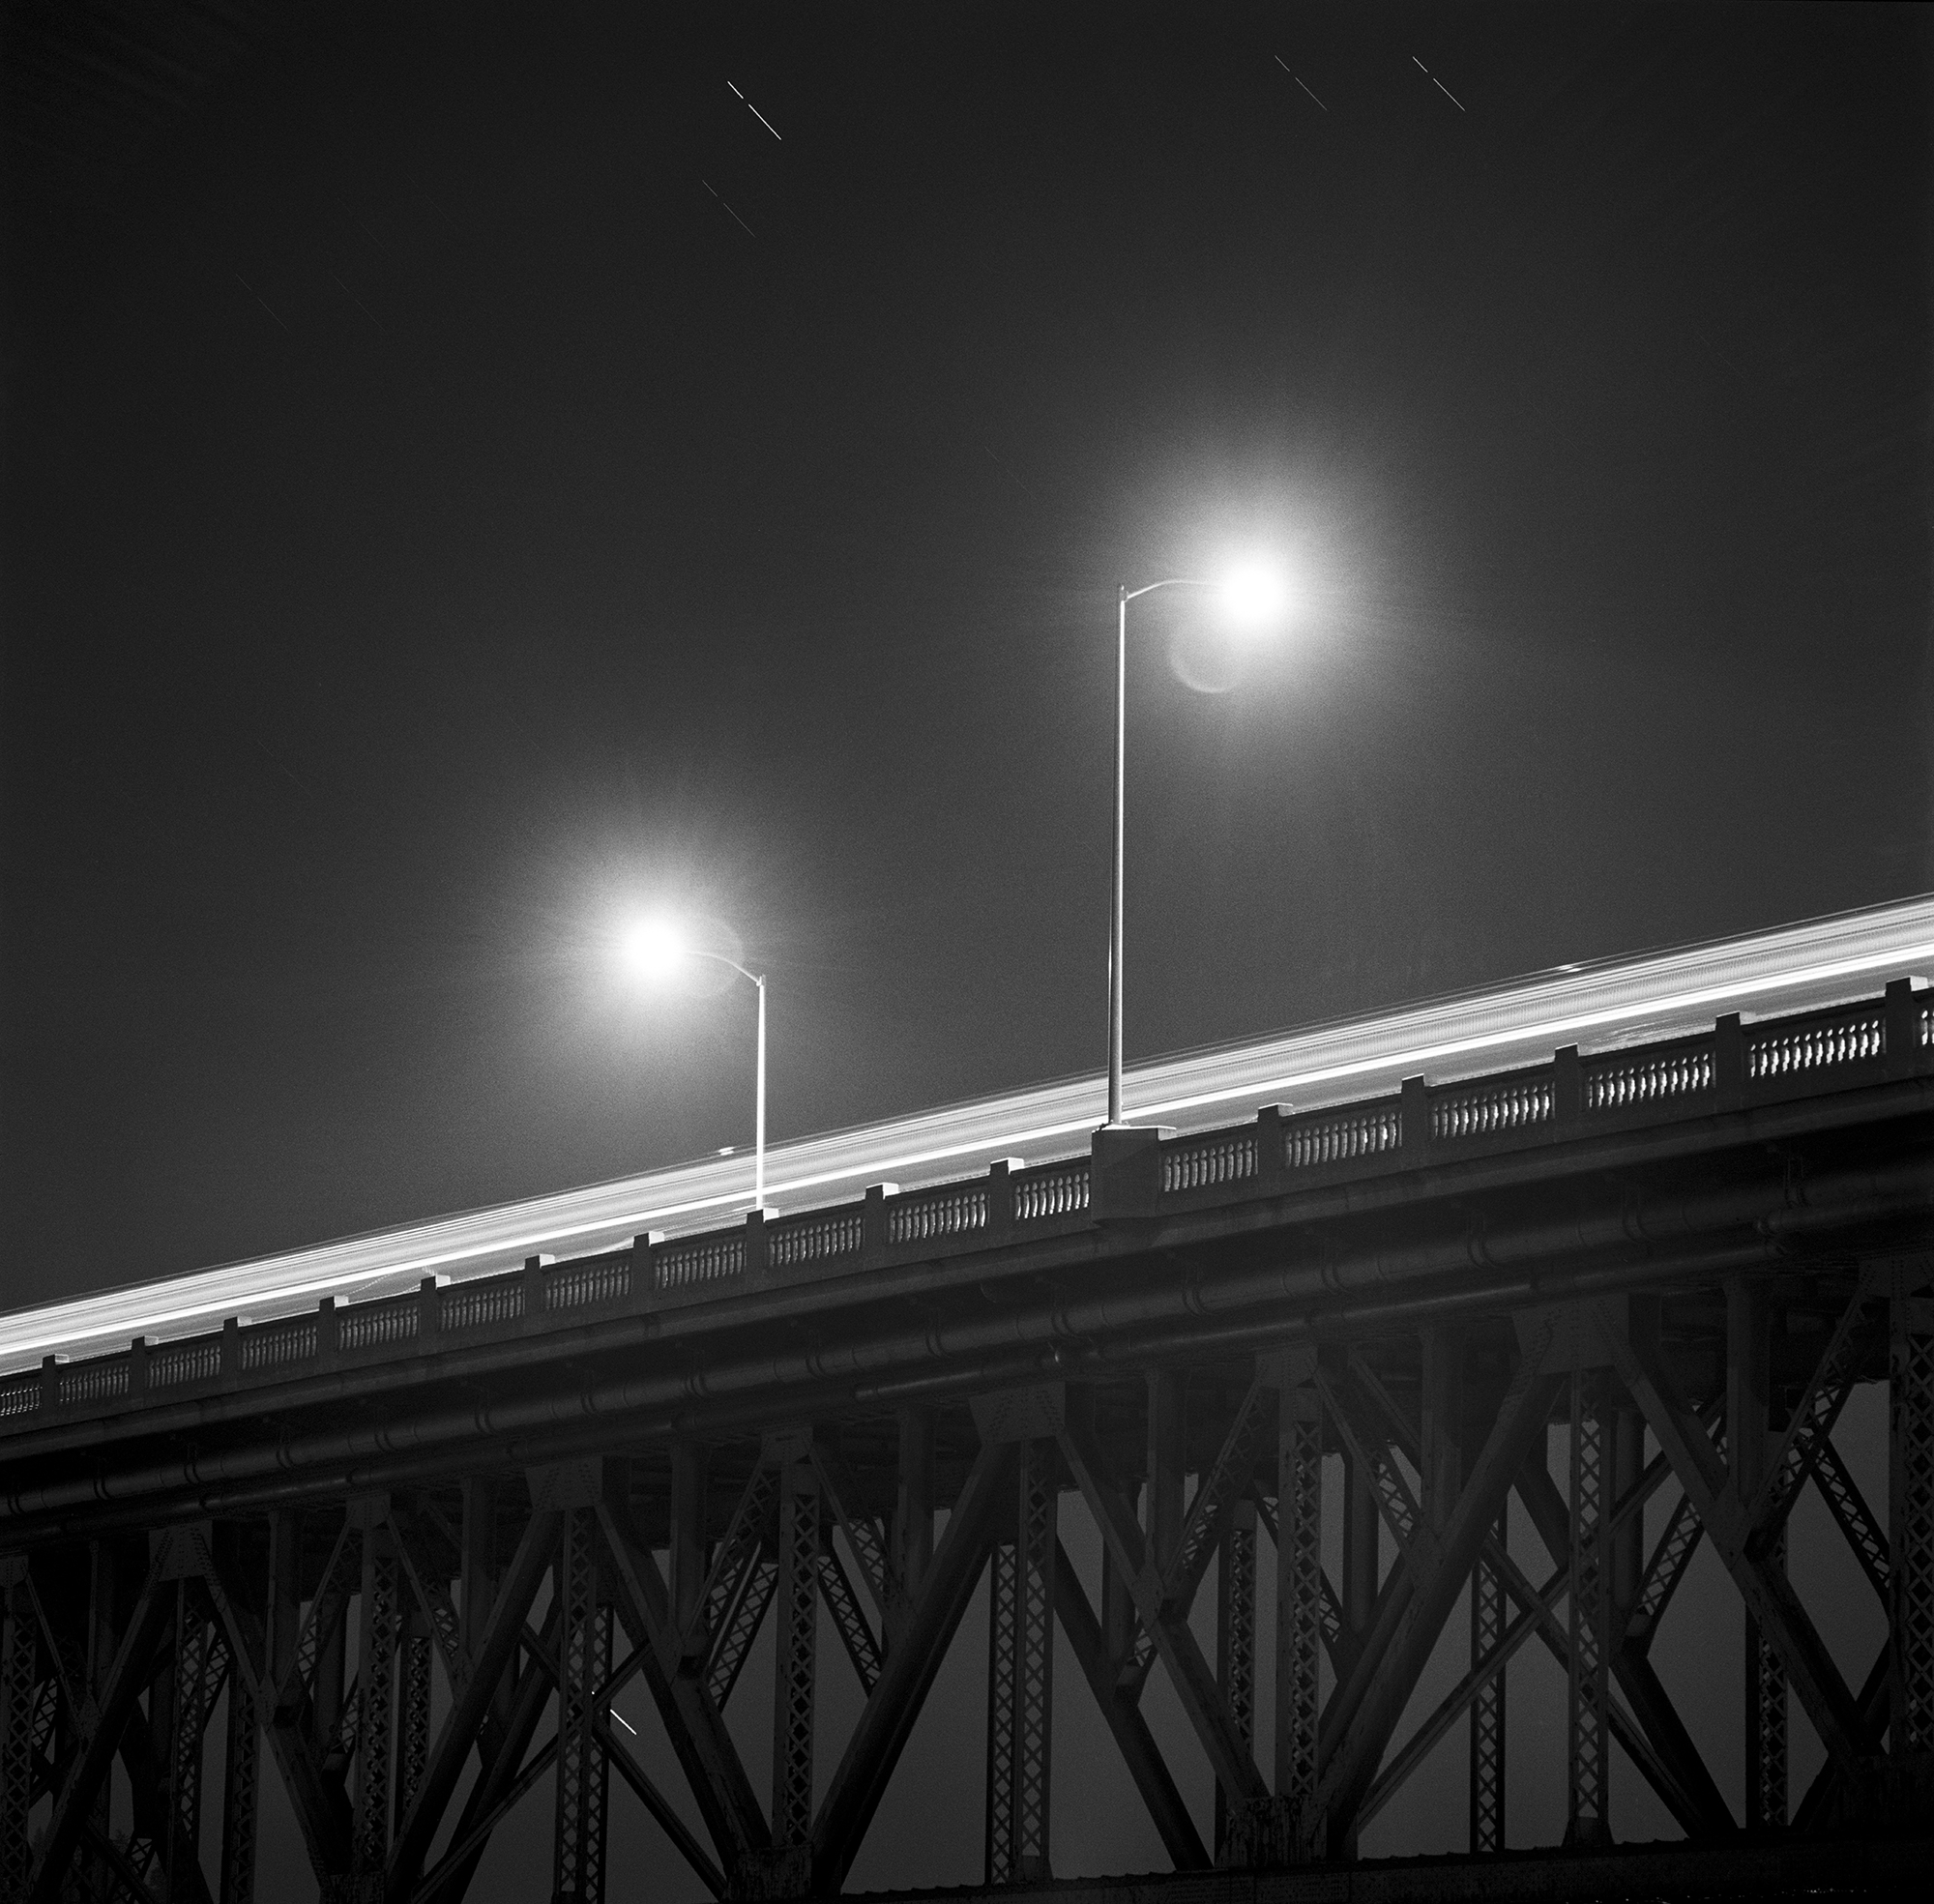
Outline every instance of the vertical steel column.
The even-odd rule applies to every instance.
[[[482,1648],[500,1581],[497,1549],[497,1482],[493,1477],[474,1477],[462,1481],[462,1501],[459,1628],[465,1652],[472,1657]],[[491,1712],[499,1727],[510,1725],[514,1702],[514,1673],[504,1673],[492,1700]]]
[[[27,1582],[27,1564],[24,1558],[0,1558],[0,1896],[25,1898],[31,1859],[28,1826],[33,1784],[33,1730],[39,1684],[39,1636]]]
[[[1750,1502],[1760,1488],[1775,1440],[1771,1431],[1771,1317],[1764,1283],[1737,1277],[1726,1282],[1728,1465],[1738,1498]],[[1749,1611],[1744,1626],[1744,1772],[1745,1823],[1748,1830],[1784,1826],[1787,1816],[1787,1704],[1785,1679],[1776,1655]],[[1785,1550],[1784,1521],[1766,1558],[1783,1569]]]
[[[393,1779],[393,1732],[396,1668],[400,1626],[396,1563],[385,1531],[370,1527],[363,1535],[359,1660],[360,1703],[357,1730],[357,1769],[354,1851],[354,1888],[358,1899],[380,1900],[387,1860]]]
[[[1784,1828],[1788,1821],[1788,1707],[1786,1680],[1778,1655],[1750,1613],[1745,1618],[1745,1822],[1748,1830]],[[1787,1526],[1783,1522],[1765,1557],[1783,1574],[1786,1567]]]
[[[104,1693],[119,1645],[115,1618],[117,1594],[118,1555],[115,1541],[98,1538],[89,1545],[88,1619],[82,1697],[99,1701]],[[103,1904],[120,1893],[119,1881],[105,1859],[83,1849],[82,1857],[91,1880],[83,1891],[95,1904]],[[103,1841],[111,1835],[112,1777],[103,1778],[90,1817],[91,1828]]]
[[[394,1815],[396,1828],[399,1829],[413,1801],[426,1767],[431,1714],[433,1641],[424,1612],[410,1596],[401,1623],[399,1697],[397,1722],[397,1752]]]
[[[1181,1372],[1157,1368],[1147,1374],[1147,1489],[1146,1527],[1150,1556],[1157,1567],[1166,1568],[1176,1554],[1182,1533],[1186,1456],[1185,1384]]]
[[[905,1408],[898,1415],[898,1459],[894,1529],[894,1547],[902,1605],[911,1605],[916,1598],[933,1553],[933,1477],[934,1417],[928,1409]],[[894,1635],[891,1629],[886,1638],[891,1653]]]
[[[1420,1452],[1423,1509],[1433,1529],[1443,1530],[1461,1491],[1463,1468],[1463,1339],[1461,1333],[1446,1325],[1433,1325],[1422,1332]]]
[[[1017,1625],[1014,1760],[1016,1772],[1013,1860],[1016,1876],[1025,1881],[1045,1881],[1050,1875],[1050,1774],[1054,1599],[1058,1524],[1057,1450],[1051,1439],[1023,1441],[1018,1450]]]
[[[220,1904],[251,1904],[254,1896],[259,1788],[259,1734],[254,1700],[242,1674],[231,1665],[227,1680],[227,1716],[224,1762]]]
[[[1300,1841],[1307,1842],[1314,1823],[1306,1814],[1317,1790],[1321,1627],[1321,1414],[1319,1396],[1314,1387],[1284,1387],[1278,1394],[1277,1475],[1276,1665],[1275,1730],[1275,1793]]]
[[[183,1892],[185,1880],[176,1875],[191,1864],[198,1867],[200,1851],[203,1739],[210,1701],[213,1636],[193,1579],[177,1580],[173,1683],[166,1766],[168,1835],[161,1855],[170,1897]]]
[[[559,1714],[553,1904],[603,1904],[609,1764],[599,1736],[598,1689],[609,1673],[610,1609],[601,1604],[597,1566],[598,1521],[595,1508],[575,1508],[567,1513],[556,1576],[559,1608]]]
[[[1892,1296],[1890,1357],[1890,1750],[1892,1757],[1904,1759],[1934,1753],[1934,1299],[1909,1293],[1904,1277]]]
[[[1015,1875],[1012,1859],[1015,1770],[1014,1757],[1014,1705],[1019,1566],[1017,1541],[1011,1538],[997,1538],[991,1545],[989,1564],[987,1739],[985,1772],[984,1882],[988,1885],[1011,1883]]]
[[[1605,1507],[1607,1437],[1598,1375],[1575,1369],[1570,1377],[1570,1491],[1568,1737],[1569,1791],[1566,1843],[1586,1845],[1609,1843],[1608,1800],[1608,1572],[1600,1538]]]
[[[1474,1853],[1501,1852],[1506,1844],[1507,1669],[1501,1664],[1473,1698],[1469,1718],[1470,1851]],[[1480,1552],[1473,1572],[1471,1595],[1471,1651],[1474,1669],[1498,1647],[1506,1626],[1504,1582],[1496,1567]],[[1500,1511],[1495,1535],[1501,1547],[1508,1543],[1509,1509]]]
[[[1256,1510],[1252,1500],[1236,1501],[1228,1510],[1218,1557],[1217,1679],[1232,1720],[1247,1750],[1253,1754],[1255,1721]],[[1219,1860],[1228,1849],[1228,1796],[1218,1780],[1216,1792],[1215,1822],[1215,1853]]]
[[[812,1821],[818,1598],[819,1499],[817,1479],[808,1459],[786,1458],[780,1471],[773,1764],[772,1842],[777,1853],[809,1846]]]
[[[1044,1880],[1051,1875],[1049,1862],[1053,1608],[1058,1523],[1057,1452],[1052,1440],[1030,1439],[1019,1442],[1013,1538],[995,1541],[990,1566],[988,1725],[985,1867],[988,1884]]]
[[[668,1540],[669,1603],[673,1622],[681,1631],[689,1629],[699,1611],[708,1570],[706,1517],[708,1452],[704,1446],[682,1438],[670,1450],[670,1492]]]

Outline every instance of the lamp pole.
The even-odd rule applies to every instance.
[[[1216,589],[1217,584],[1194,578],[1168,578],[1132,590],[1122,584],[1118,598],[1118,639],[1115,702],[1112,869],[1109,959],[1107,1124],[1117,1127],[1124,1122],[1122,1099],[1124,1017],[1123,1003],[1125,810],[1126,686],[1128,603],[1142,596],[1166,588]]]
[[[755,973],[724,954],[696,949],[685,949],[683,955],[708,959],[726,966],[754,985],[757,997],[755,1082],[754,1207],[763,1207],[765,1199],[767,1035],[767,980],[765,974]]]

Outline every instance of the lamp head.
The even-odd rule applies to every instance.
[[[667,982],[680,972],[688,960],[689,949],[680,921],[665,915],[652,915],[634,922],[625,933],[622,943],[623,959],[632,975],[648,984],[660,985]]]
[[[1282,571],[1273,563],[1257,559],[1235,565],[1222,577],[1218,589],[1224,618],[1234,627],[1245,632],[1259,633],[1280,622],[1288,606],[1288,591]]]

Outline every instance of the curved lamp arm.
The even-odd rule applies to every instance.
[[[1138,599],[1144,595],[1167,588],[1190,588],[1214,591],[1219,588],[1220,584],[1202,578],[1175,577],[1157,581],[1131,591],[1124,585],[1120,591],[1123,603]]]

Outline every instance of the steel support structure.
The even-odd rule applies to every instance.
[[[1506,1632],[1506,1588],[1500,1567],[1484,1552],[1475,1566],[1471,1586],[1471,1667],[1474,1675],[1490,1668],[1473,1693],[1469,1714],[1469,1849],[1473,1854],[1502,1851],[1506,1841],[1507,1766],[1507,1669],[1500,1658]],[[1509,1510],[1499,1513],[1494,1538],[1499,1548],[1508,1550]]]
[[[1610,1842],[1609,1805],[1610,1569],[1605,1528],[1609,1509],[1610,1424],[1602,1376],[1579,1367],[1570,1375],[1568,1433],[1570,1515],[1567,1844],[1592,1846]]]
[[[599,1587],[599,1528],[595,1507],[572,1508],[566,1515],[557,1572],[560,1613],[557,1755],[552,1904],[603,1904],[609,1764],[601,1743],[600,1695],[610,1670],[612,1614]]]
[[[1028,1437],[1015,1446],[1016,1493],[1011,1538],[997,1539],[989,1557],[989,1640],[985,1883],[1039,1882],[1050,1876],[1050,1760],[1055,1579],[1059,1548],[1057,1454],[1052,1440]]]
[[[1934,1756],[1934,1293],[1921,1270],[1896,1273],[1892,1294],[1889,1352],[1890,1416],[1890,1552],[1889,1741],[1890,1755],[1909,1769],[1923,1802],[1934,1794],[1926,1770]]]
[[[1794,1042],[1723,1023],[1692,1055],[1569,1059],[1470,1108],[1465,1086],[1414,1088],[1369,1122],[1309,1125],[1298,1153],[1276,1109],[1237,1141],[1157,1138],[1091,1213],[1070,1176],[996,1174],[893,1217],[884,1193],[778,1245],[758,1217],[699,1280],[666,1285],[611,1376],[611,1421],[573,1412],[591,1376],[538,1356],[562,1282],[540,1263],[487,1343],[555,1413],[509,1437],[484,1433],[490,1380],[443,1370],[453,1311],[418,1297],[409,1381],[366,1398],[396,1414],[369,1450],[337,1395],[356,1365],[328,1310],[317,1324],[323,1400],[292,1387],[253,1424],[221,1411],[251,1376],[230,1330],[218,1376],[157,1378],[126,1453],[58,1363],[0,1390],[0,1899],[252,1904],[261,1817],[292,1816],[325,1904],[460,1904],[488,1890],[498,1831],[522,1805],[552,1808],[555,1904],[603,1904],[612,1809],[635,1801],[706,1895],[743,1901],[835,1896],[847,1883],[983,1579],[988,1606],[984,1883],[1043,1886],[1070,1771],[1051,1766],[1057,1642],[1176,1870],[1225,1894],[1292,1895],[1308,1864],[1338,1885],[1444,1743],[1469,1739],[1470,1867],[1545,1872],[1512,1831],[1568,1848],[1526,1894],[1650,1887],[1651,1852],[1612,1847],[1611,1758],[1658,1795],[1712,1886],[1834,1843],[1852,1863],[1934,1815],[1934,1145],[1920,992],[1889,990],[1885,1048],[1836,1099],[1754,1082],[1873,1038],[1853,1007]],[[1728,1715],[1747,1776],[1741,1819],[1677,1708],[1659,1634],[1705,1550],[1746,1622],[1746,1701]],[[1816,1523],[1847,1546],[1888,1620],[1888,1645],[1855,1684],[1792,1543]],[[1869,1509],[1835,1434],[1851,1393],[1889,1383],[1889,1511]],[[1507,1713],[1566,1739],[1565,1813],[1506,1783]],[[733,1700],[772,1730],[771,1786],[755,1790],[725,1718]],[[1804,1794],[1787,1792],[1790,1702],[1824,1744],[1827,1764]],[[858,1704],[818,1698],[821,1608],[858,1683]],[[1659,1133],[1642,1097],[1671,1085],[1705,1107]],[[333,1466],[293,1453],[321,1414],[344,1419]],[[1627,1107],[1584,1130],[1594,1078],[1617,1076]],[[1063,1258],[1018,1235],[1051,1202]],[[179,1441],[208,1439],[189,1482],[165,1482]],[[1325,1569],[1324,1460],[1341,1473]],[[1299,1155],[1336,1174],[1305,1191],[1290,1176]],[[1510,1118],[1550,1126],[1520,1158]],[[1552,1660],[1556,1682],[1514,1663],[1528,1646]],[[1152,1723],[1152,1679],[1180,1730]],[[1810,1485],[1827,1517],[1791,1520]]]
[[[1243,1499],[1230,1509],[1218,1554],[1217,1658],[1216,1676],[1233,1723],[1252,1754],[1255,1743],[1257,1511],[1253,1500]],[[1216,1793],[1215,1848],[1218,1860],[1225,1859],[1230,1849],[1228,1795],[1218,1783]]]

